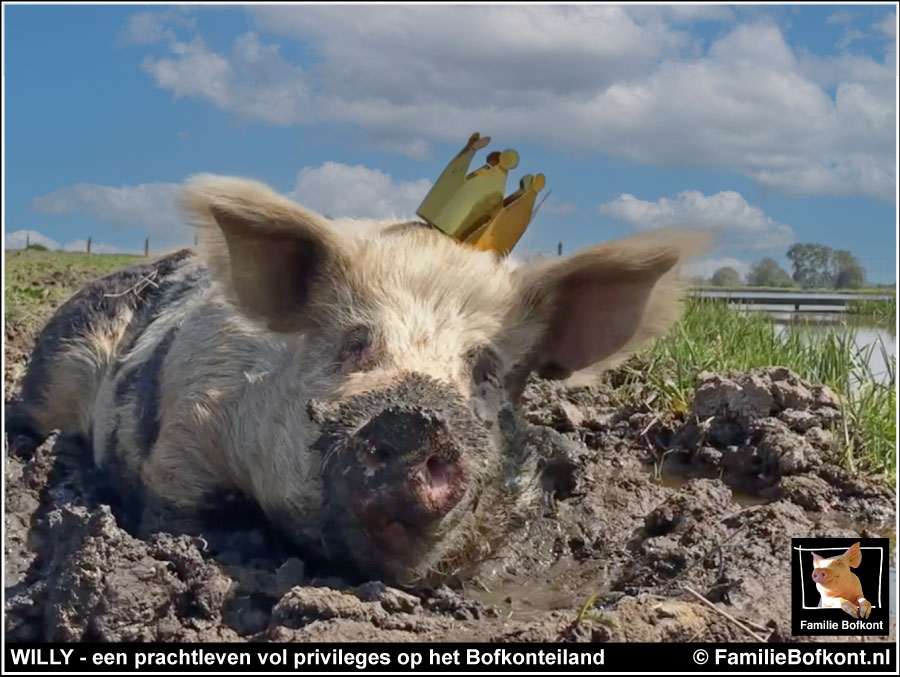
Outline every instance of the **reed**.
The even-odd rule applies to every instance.
[[[718,299],[687,298],[685,313],[673,330],[619,368],[626,384],[640,379],[652,389],[655,408],[686,412],[690,409],[697,375],[704,371],[743,371],[766,366],[787,366],[808,381],[829,386],[842,396],[843,414],[839,428],[834,431],[840,457],[847,467],[880,471],[893,480],[896,466],[896,359],[880,341],[863,347],[856,346],[854,326],[839,325],[814,332],[806,331],[801,324],[786,330],[779,326],[765,313],[739,311]],[[880,351],[888,373],[874,374],[871,365],[874,351]]]
[[[896,325],[896,296],[889,299],[863,299],[850,301],[847,305],[847,313],[854,316],[863,317],[870,320],[879,325],[887,325],[892,326]]]

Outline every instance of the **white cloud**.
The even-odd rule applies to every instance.
[[[872,28],[882,33],[886,37],[896,39],[897,35],[897,17],[896,12],[888,12],[882,21],[872,25]]]
[[[145,59],[143,68],[158,84],[180,96],[196,96],[243,118],[283,125],[344,122],[361,128],[373,143],[418,159],[430,157],[430,141],[459,142],[476,129],[508,141],[536,140],[548,145],[614,155],[659,167],[733,169],[782,194],[861,194],[885,200],[894,199],[894,111],[896,74],[892,57],[882,62],[863,55],[843,54],[833,58],[794,52],[778,28],[765,23],[737,24],[698,55],[701,42],[684,29],[693,19],[729,20],[727,7],[551,6],[268,6],[250,9],[258,29],[298,42],[311,58],[305,67],[293,63],[253,31],[239,37],[230,53],[218,53],[198,36],[189,42],[172,41],[170,57]]]
[[[192,242],[192,237],[178,212],[176,200],[180,188],[178,184],[157,182],[137,185],[117,187],[86,183],[64,187],[46,195],[34,198],[29,206],[30,210],[40,213],[56,215],[80,213],[121,228],[144,228],[151,241],[151,248],[158,249],[184,245]]]
[[[417,207],[432,185],[426,178],[415,181],[394,181],[391,175],[380,170],[367,168],[361,165],[354,166],[332,162],[327,162],[317,168],[305,167],[298,173],[294,189],[288,197],[319,213],[335,218],[345,217],[366,218],[412,217]]]
[[[18,230],[4,235],[4,249],[23,249],[30,244],[38,244],[46,247],[52,250],[56,250],[60,248],[60,244],[54,240],[34,230]]]
[[[127,45],[145,45],[157,43],[163,41],[174,41],[176,37],[172,27],[191,28],[196,27],[196,21],[189,15],[190,9],[187,5],[160,12],[152,11],[138,12],[130,16],[126,27],[119,32],[118,39],[120,44]]]
[[[121,228],[143,228],[150,239],[151,250],[158,251],[191,244],[193,236],[178,209],[176,199],[182,187],[174,183],[152,183],[118,187],[82,183],[61,188],[46,195],[34,198],[28,207],[33,211],[50,215],[84,214],[97,220]],[[428,179],[408,181],[394,180],[389,173],[359,165],[352,166],[328,161],[319,167],[304,167],[297,175],[294,188],[287,196],[315,211],[335,218],[346,217],[367,218],[413,217],[415,210],[432,185]],[[80,240],[70,244],[75,250],[83,250],[86,241]],[[17,231],[22,242],[24,247],[25,231]],[[57,249],[61,246],[53,241],[48,247]],[[99,252],[96,244],[91,249]]]
[[[827,18],[826,22],[831,24],[836,23],[848,23],[852,21],[852,15],[849,11],[843,10],[832,14]]]
[[[199,36],[189,43],[173,42],[169,48],[175,57],[156,59],[148,56],[142,63],[143,70],[154,78],[159,87],[172,89],[176,99],[185,96],[197,96],[222,109],[233,112],[244,118],[282,126],[310,121],[310,87],[303,69],[292,65],[281,57],[278,45],[263,45],[254,33],[248,32],[237,38],[230,58],[213,52]]]
[[[175,36],[173,32],[165,27],[165,22],[158,13],[148,12],[139,12],[129,18],[127,26],[119,35],[119,41],[123,44],[151,44],[166,40],[174,40]]]
[[[635,5],[628,8],[629,14],[639,18],[648,18],[661,15],[673,23],[686,23],[698,21],[707,21],[728,22],[734,20],[734,14],[728,6],[719,4],[708,3],[696,4],[679,3],[668,5]]]
[[[711,278],[714,272],[720,268],[725,267],[729,267],[733,268],[745,279],[750,267],[750,263],[731,257],[723,257],[721,258],[708,258],[690,262],[684,266],[684,274],[689,277],[693,277],[697,276],[706,279]]]
[[[37,231],[31,230],[19,230],[10,233],[6,233],[4,239],[4,249],[10,250],[23,249],[28,245],[39,244],[53,251],[63,250],[85,252],[87,245],[87,241],[83,239],[78,239],[63,245]],[[123,253],[120,248],[105,243],[93,242],[91,248],[92,253]]]
[[[842,51],[847,49],[854,41],[860,40],[866,37],[866,34],[861,30],[853,28],[848,28],[843,34],[837,44]]]
[[[641,200],[630,194],[622,194],[617,198],[598,207],[598,213],[627,223],[636,229],[645,230],[660,228],[698,228],[711,229],[717,233],[717,245],[727,245],[731,251],[742,250],[774,251],[783,249],[796,241],[796,236],[789,226],[779,223],[764,214],[761,208],[751,205],[736,191],[724,191],[708,196],[696,190],[686,190],[671,198],[663,197],[654,202]]]

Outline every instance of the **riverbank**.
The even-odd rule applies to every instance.
[[[782,287],[768,286],[749,286],[725,287],[709,284],[692,286],[689,291],[716,291],[734,293],[757,292],[787,292],[820,293],[875,295],[896,295],[896,287],[888,285],[855,289],[838,289],[825,287],[817,288],[804,288],[793,286]]]
[[[806,335],[801,331],[779,332],[774,320],[764,312],[743,312],[713,299],[687,298],[683,318],[667,335],[603,378],[638,392],[640,397],[653,397],[654,408],[682,413],[689,409],[697,377],[702,372],[745,372],[756,368],[779,365],[788,367],[810,382],[829,386],[840,396],[844,415],[836,436],[837,455],[848,469],[863,468],[880,472],[893,482],[896,469],[896,358],[886,354],[882,356],[889,372],[876,381],[871,368],[871,351],[887,351],[886,346],[875,344],[860,349],[853,341],[853,327],[833,326]]]
[[[870,319],[876,324],[880,326],[896,326],[896,297],[889,299],[853,300],[848,303],[846,312],[851,315]]]

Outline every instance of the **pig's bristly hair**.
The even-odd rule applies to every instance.
[[[317,319],[306,310],[316,279],[336,278],[347,266],[348,245],[340,232],[330,227],[326,219],[296,204],[260,183],[239,178],[198,175],[189,179],[180,203],[198,234],[199,251],[228,298],[249,318],[263,321],[274,331],[298,331],[309,327]]]
[[[548,332],[554,332],[554,304],[560,304],[559,291],[568,283],[582,289],[595,285],[594,305],[582,303],[576,314],[588,318],[595,310],[604,320],[597,330],[607,329],[623,318],[627,320],[618,341],[611,340],[609,351],[603,351],[599,335],[594,336],[597,352],[588,364],[576,364],[574,368],[563,369],[559,375],[572,385],[590,383],[602,371],[622,361],[649,340],[666,332],[680,317],[685,289],[680,266],[707,249],[711,239],[709,232],[660,230],[586,248],[563,259],[546,259],[521,266],[516,272],[524,289],[522,304],[528,313],[543,318]],[[623,296],[625,302],[614,301],[617,294]],[[539,363],[542,356],[536,355],[531,358]]]
[[[327,219],[294,203],[258,182],[202,174],[189,180],[182,203],[199,235],[199,252],[217,284],[211,295],[233,323],[249,326],[244,317],[267,326],[266,340],[248,340],[248,345],[289,344],[291,352],[285,360],[277,348],[265,347],[266,371],[273,371],[265,389],[242,387],[241,417],[254,431],[238,426],[239,436],[252,442],[234,449],[235,484],[248,489],[269,514],[302,513],[291,502],[314,505],[317,490],[315,461],[296,466],[298,455],[286,452],[310,444],[312,432],[299,409],[305,397],[325,397],[340,402],[390,385],[411,374],[422,374],[455,388],[467,404],[480,397],[473,385],[473,367],[465,357],[474,349],[491,348],[500,366],[498,376],[556,365],[555,376],[588,376],[622,358],[644,341],[665,331],[678,317],[681,289],[674,266],[703,247],[704,238],[696,234],[656,232],[588,248],[569,256],[522,264],[468,247],[432,229],[394,222]],[[520,509],[514,505],[497,508],[501,480],[497,462],[481,459],[470,480],[479,508],[461,517],[414,574],[450,573],[476,556],[486,557],[484,532],[504,517],[486,513],[494,508],[509,514]],[[345,374],[333,367],[346,333],[360,324],[369,331],[374,367]],[[261,434],[254,426],[272,411],[275,400],[282,425],[271,425]],[[301,341],[271,333],[303,335]],[[305,482],[310,488],[301,497],[297,488]],[[264,444],[257,444],[259,434],[269,435]],[[260,450],[257,456],[248,455],[247,448]]]
[[[189,180],[183,203],[200,235],[201,252],[228,295],[248,317],[266,319],[270,327],[288,331],[306,328],[311,317],[326,317],[335,324],[377,326],[391,354],[405,356],[408,369],[447,370],[444,352],[459,352],[490,341],[499,343],[503,354],[514,361],[539,348],[540,335],[559,330],[555,323],[578,321],[573,317],[555,318],[549,308],[559,300],[560,288],[586,279],[599,291],[597,307],[610,314],[609,324],[629,315],[633,327],[625,326],[606,352],[599,348],[587,364],[565,365],[558,376],[582,383],[623,359],[649,339],[665,332],[680,316],[683,287],[676,266],[708,247],[709,236],[701,232],[658,231],[590,247],[563,258],[519,263],[474,250],[432,230],[388,221],[343,220],[335,223],[297,205],[260,183],[235,178],[200,175]],[[631,293],[636,302],[604,306],[604,284],[610,289],[627,289],[630,280],[647,293]],[[298,274],[276,274],[280,267],[292,272],[304,267],[311,276],[327,281],[328,293],[312,294],[307,287],[312,283]],[[301,247],[288,245],[298,239],[307,244]]]

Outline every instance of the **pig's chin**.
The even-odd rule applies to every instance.
[[[380,523],[345,522],[324,539],[326,554],[334,558],[349,558],[357,572],[364,577],[378,578],[394,584],[411,585],[437,582],[447,577],[449,560],[453,560],[458,553],[458,545],[466,541],[465,529],[460,526],[466,522],[467,506],[460,505],[437,525],[425,530],[417,526],[404,523],[401,519],[390,519]]]

